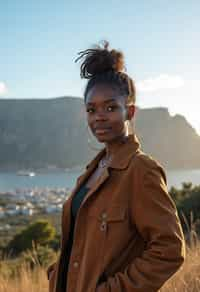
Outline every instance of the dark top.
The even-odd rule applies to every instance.
[[[89,189],[89,188],[84,185],[83,184],[74,196],[72,201],[71,214],[71,222],[68,240],[65,249],[64,248],[65,251],[61,257],[61,263],[60,267],[62,267],[62,269],[59,274],[60,277],[61,291],[65,292],[66,291],[67,279],[68,268],[70,257],[71,252],[73,243],[73,238],[75,223],[76,217],[82,201],[84,198]]]

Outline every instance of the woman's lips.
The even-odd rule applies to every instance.
[[[101,134],[105,134],[109,132],[111,129],[109,128],[97,128],[99,129],[95,129],[95,133],[99,135]]]

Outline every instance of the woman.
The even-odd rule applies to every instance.
[[[160,164],[141,151],[139,142],[134,134],[127,133],[126,124],[134,117],[135,109],[135,87],[131,78],[123,72],[124,64],[122,52],[108,49],[108,43],[105,42],[103,47],[97,46],[96,48],[83,51],[77,60],[83,59],[81,67],[81,77],[89,79],[84,94],[85,107],[87,112],[87,122],[93,134],[101,144],[106,145],[87,166],[85,172],[78,178],[75,188],[63,207],[62,222],[62,236],[61,253],[58,261],[48,269],[50,292],[153,292],[158,290],[178,269],[182,265],[185,254],[184,238],[175,206],[167,191],[165,174]]]

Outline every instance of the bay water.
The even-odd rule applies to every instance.
[[[52,172],[35,173],[35,176],[24,176],[18,175],[14,172],[0,172],[0,192],[5,192],[12,191],[18,189],[37,188],[35,187],[42,188],[46,187],[51,188],[65,188],[72,189],[76,182],[77,177],[83,173],[83,169],[79,169],[75,170],[74,170],[63,171],[65,170]],[[183,182],[192,182],[193,185],[200,185],[200,169],[193,169],[189,170],[166,170],[168,185],[169,189],[172,185],[177,188],[181,188]]]

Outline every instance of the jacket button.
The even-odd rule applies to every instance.
[[[106,221],[102,221],[101,225],[100,226],[100,230],[102,231],[106,231],[107,227],[107,222]]]
[[[79,267],[79,263],[78,262],[74,262],[73,264],[74,268],[78,268]]]
[[[101,215],[102,218],[105,219],[107,218],[107,213],[105,212],[104,211]]]

